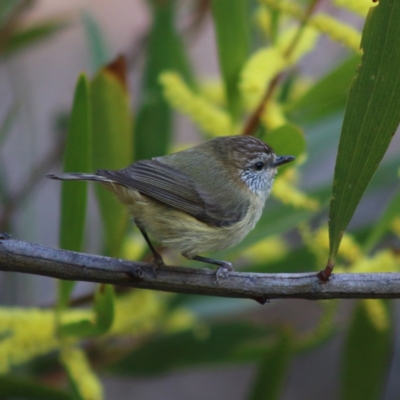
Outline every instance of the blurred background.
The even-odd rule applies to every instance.
[[[45,179],[46,173],[61,171],[69,117],[79,74],[84,71],[91,80],[105,66],[121,55],[125,58],[129,100],[133,129],[133,160],[176,150],[201,142],[217,134],[196,117],[196,113],[179,105],[174,93],[168,97],[168,75],[163,81],[166,98],[161,118],[151,125],[143,114],[153,93],[154,78],[148,76],[174,69],[174,62],[164,60],[172,40],[159,24],[166,23],[163,12],[168,11],[174,38],[182,47],[184,61],[177,69],[183,81],[217,109],[227,113],[227,101],[224,95],[215,20],[217,12],[207,0],[173,1],[116,0],[112,2],[97,0],[58,2],[47,0],[7,1],[0,8],[0,232],[10,232],[14,238],[52,247],[59,246],[61,184]],[[104,399],[240,399],[251,398],[260,380],[276,379],[277,395],[264,398],[300,399],[341,399],[346,381],[344,374],[358,365],[348,348],[367,339],[371,348],[378,341],[385,344],[376,355],[378,371],[373,370],[375,398],[396,399],[399,391],[398,301],[378,305],[360,305],[360,301],[320,302],[297,300],[274,300],[262,306],[253,301],[156,294],[154,299],[135,300],[137,308],[144,302],[164,303],[163,324],[177,310],[190,314],[190,323],[170,330],[161,324],[156,324],[129,336],[129,347],[119,343],[117,360],[112,362],[95,347],[90,358],[104,388]],[[359,52],[340,37],[315,27],[313,40],[289,66],[274,105],[280,108],[276,114],[265,118],[265,136],[282,126],[295,125],[293,142],[299,141],[299,164],[282,174],[283,195],[278,192],[268,202],[261,223],[239,248],[217,254],[247,271],[280,272],[307,272],[321,269],[326,261],[327,247],[326,230],[329,196],[347,91],[359,61]],[[398,175],[400,148],[398,134],[394,139],[350,226],[349,252],[356,252],[399,189]],[[0,273],[0,302],[2,307],[49,307],[56,301],[57,285],[53,279],[10,273]],[[273,37],[299,21],[277,8],[248,0],[247,9],[251,36],[247,61],[261,49],[278,45]],[[98,254],[114,253],[105,249],[102,216],[94,190],[90,185],[84,251]],[[316,10],[353,29],[360,36],[366,13],[343,8],[327,0],[320,0]],[[146,250],[136,230],[129,226],[118,254],[126,258],[138,259],[145,256]],[[41,382],[58,385],[65,377],[37,364],[21,371]],[[396,228],[390,228],[372,250],[390,249],[394,253],[400,250]],[[72,292],[78,306],[88,306],[95,284],[79,283]],[[233,133],[240,133],[255,103],[252,92],[232,125]],[[340,266],[350,268],[362,257],[342,254]],[[165,259],[180,266],[188,262],[168,251]],[[254,91],[266,88],[267,77],[261,77]],[[375,312],[384,322],[376,327],[371,316]],[[362,331],[372,332],[369,338],[356,337]],[[117,338],[113,337],[106,345],[109,352]],[[246,91],[246,77],[242,75],[242,89]],[[46,363],[56,362],[51,354]],[[286,145],[278,142],[284,154]],[[138,311],[127,307],[126,313]]]

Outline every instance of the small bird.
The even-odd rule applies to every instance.
[[[118,170],[98,170],[96,174],[76,173],[48,174],[48,178],[62,180],[89,180],[98,182],[115,194],[119,201],[125,204],[153,254],[154,262],[157,266],[165,265],[161,256],[154,248],[149,238],[148,233],[163,245],[181,252],[184,257],[218,266],[217,279],[226,276],[233,268],[231,263],[200,256],[203,252],[219,250],[231,247],[240,242],[254,227],[261,215],[266,200],[270,193],[278,167],[293,160],[294,156],[277,156],[271,147],[255,137],[238,135],[215,138],[197,146],[169,155],[136,162],[126,168]]]

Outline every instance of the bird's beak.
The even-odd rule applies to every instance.
[[[294,160],[296,158],[293,156],[278,156],[275,161],[272,165],[274,166],[272,167],[278,167],[282,165],[290,162]]]

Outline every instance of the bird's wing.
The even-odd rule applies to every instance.
[[[232,215],[227,215],[224,219],[224,210],[217,204],[212,204],[212,196],[207,195],[196,188],[196,184],[190,177],[176,169],[168,165],[155,160],[143,160],[137,162],[126,168],[121,170],[98,170],[97,174],[112,180],[117,183],[136,190],[141,193],[164,204],[185,212],[199,220],[213,226],[228,226],[237,221],[237,217],[232,219]]]

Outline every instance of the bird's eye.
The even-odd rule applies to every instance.
[[[253,167],[255,171],[259,171],[263,170],[264,166],[264,163],[262,162],[256,162],[253,166]]]

